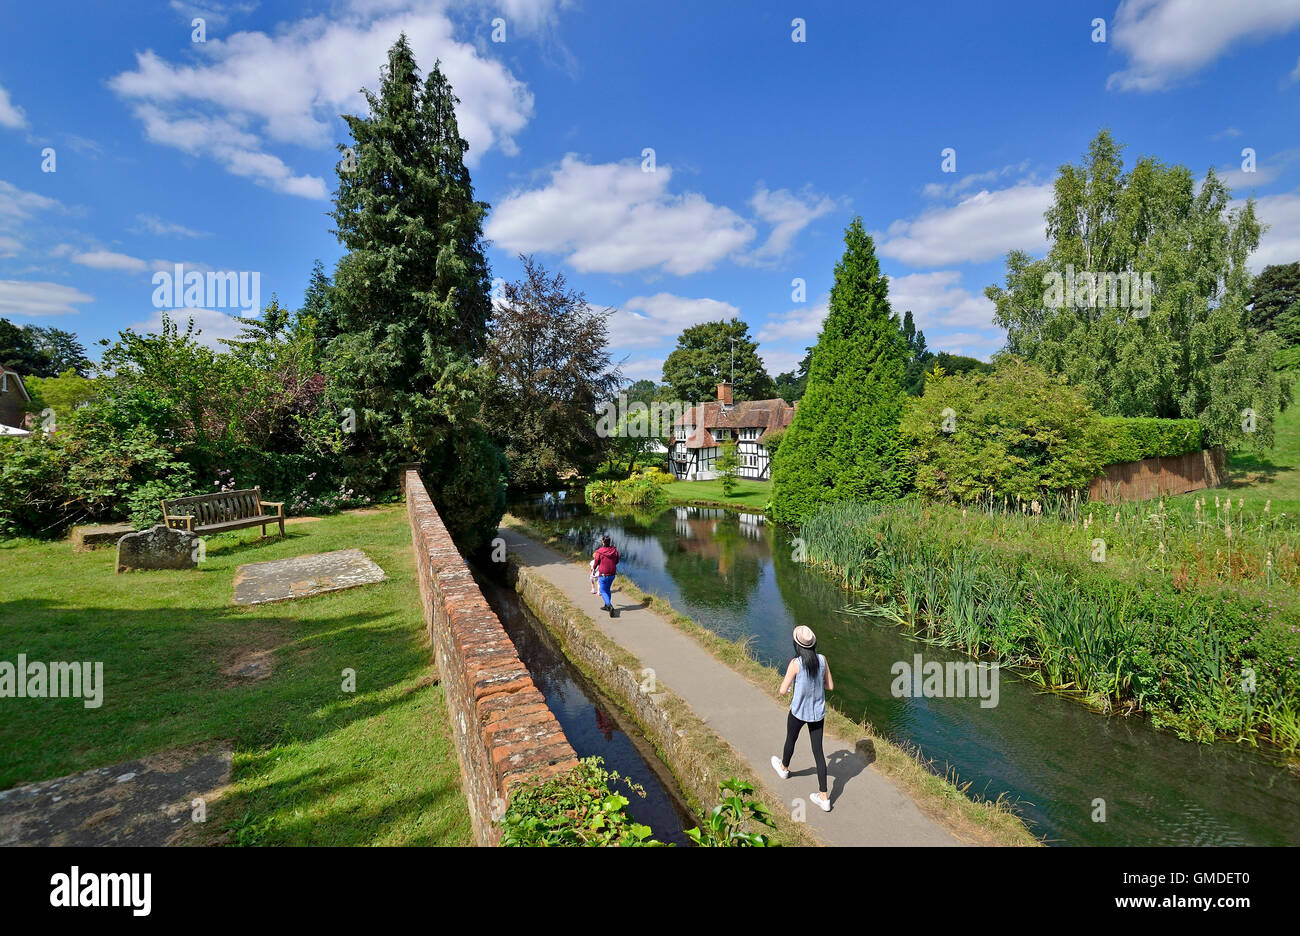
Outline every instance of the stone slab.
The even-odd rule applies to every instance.
[[[212,750],[160,752],[143,758],[0,791],[0,846],[156,846],[168,844],[190,827],[196,797],[204,800],[206,810],[230,781],[231,749],[227,744]]]
[[[147,530],[127,534],[118,539],[116,569],[117,573],[136,570],[191,569],[198,567],[199,537],[191,532],[169,528],[163,525],[157,525]]]
[[[360,549],[347,549],[325,553],[243,565],[238,568],[234,577],[234,603],[244,605],[253,605],[294,599],[376,583],[387,578],[383,570]]]
[[[70,538],[74,552],[83,552],[110,546],[115,546],[120,537],[126,534],[135,532],[135,527],[129,523],[83,525],[73,527]]]

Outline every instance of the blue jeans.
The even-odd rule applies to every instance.
[[[615,575],[598,575],[598,589],[604,605],[612,605],[611,588]]]

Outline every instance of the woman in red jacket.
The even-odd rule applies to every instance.
[[[607,534],[602,537],[602,545],[594,552],[593,557],[598,577],[599,591],[603,605],[602,609],[613,615],[611,588],[616,574],[619,557],[617,549],[611,545],[611,538]]]

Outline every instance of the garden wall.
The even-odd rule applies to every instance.
[[[1221,485],[1227,479],[1225,450],[1220,447],[1180,455],[1150,458],[1139,461],[1119,463],[1106,466],[1102,475],[1091,482],[1089,493],[1090,500],[1112,503],[1151,499],[1168,495],[1174,495]]]
[[[447,700],[475,837],[480,845],[496,845],[501,835],[497,824],[513,787],[575,768],[577,756],[479,588],[446,529],[416,471],[408,469],[403,480],[425,620]]]

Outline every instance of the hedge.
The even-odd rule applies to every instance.
[[[1195,419],[1178,419],[1098,417],[1107,441],[1108,452],[1107,463],[1119,463],[1139,461],[1147,458],[1172,456],[1201,451],[1204,447],[1201,424]]]

